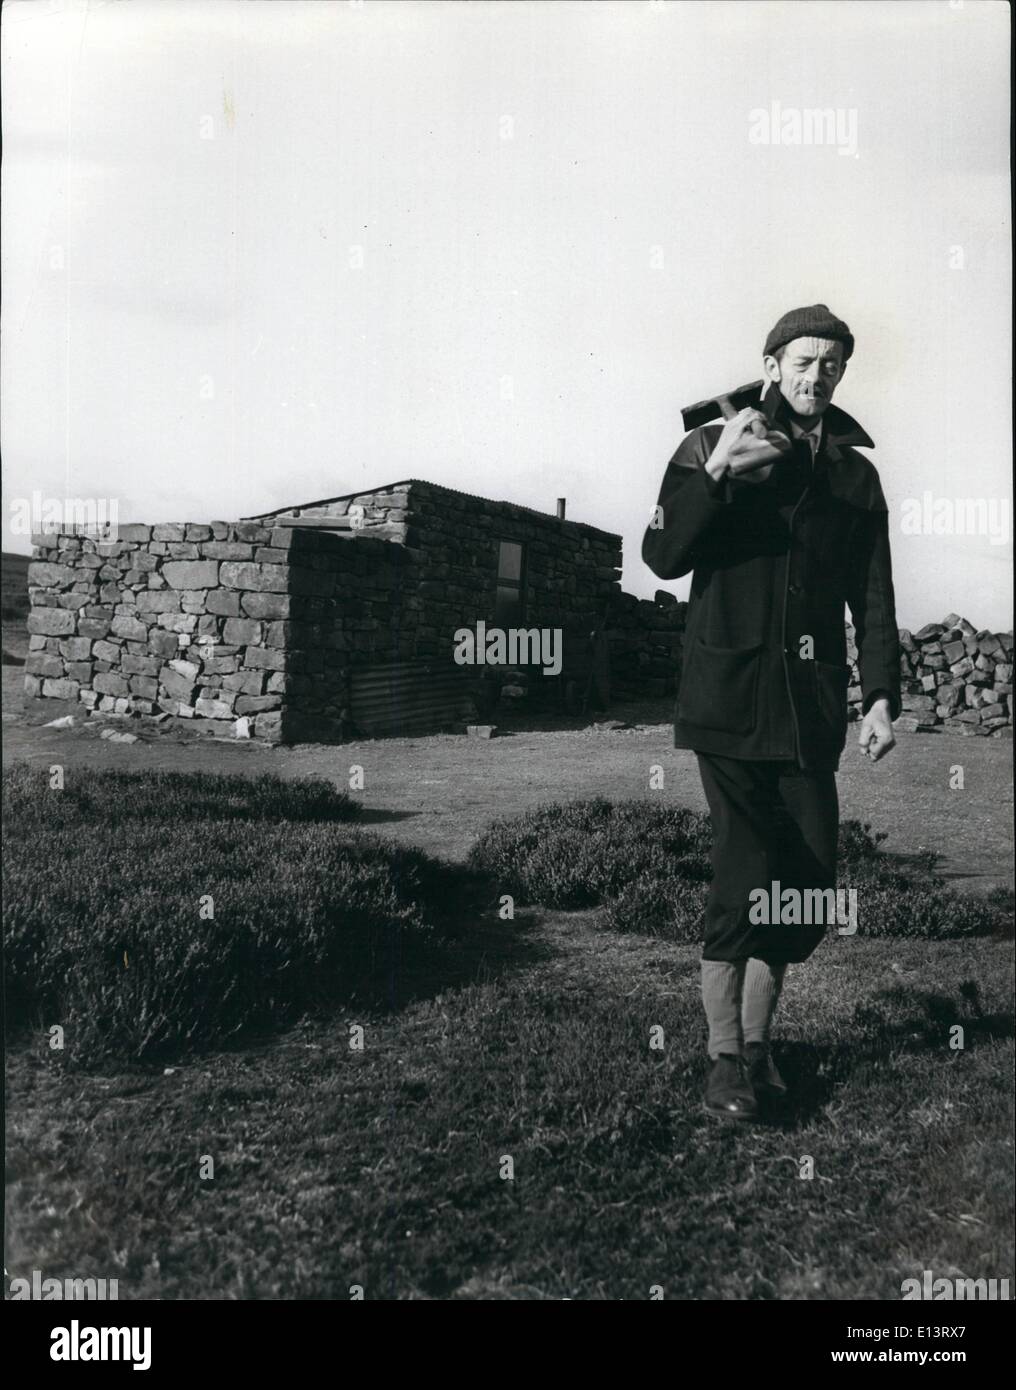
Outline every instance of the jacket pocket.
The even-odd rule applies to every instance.
[[[743,648],[718,647],[697,639],[683,670],[677,713],[680,720],[699,727],[737,734],[749,734],[756,723],[756,706],[761,644]]]
[[[847,691],[851,668],[839,664],[822,662],[815,660],[815,669],[818,705],[822,721],[833,730],[837,737],[845,737],[847,722]]]

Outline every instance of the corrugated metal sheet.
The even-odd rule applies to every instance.
[[[455,665],[448,660],[441,662],[394,663],[354,669],[350,676],[350,708],[353,721],[367,736],[394,736],[435,731],[446,725],[466,722],[469,711],[463,708],[476,693],[478,686],[475,668]]]

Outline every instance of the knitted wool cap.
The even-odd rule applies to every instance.
[[[854,339],[846,323],[836,317],[824,303],[792,310],[782,316],[767,337],[763,352],[764,356],[772,355],[781,347],[800,337],[812,337],[842,341],[844,348],[844,361],[850,358],[854,349]]]

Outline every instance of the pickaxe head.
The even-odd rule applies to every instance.
[[[685,431],[690,431],[705,423],[720,417],[728,420],[747,406],[758,407],[765,383],[761,380],[757,380],[732,390],[698,402],[681,410]]]

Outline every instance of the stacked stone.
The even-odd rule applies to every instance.
[[[601,625],[620,591],[622,538],[586,525],[508,503],[490,502],[416,481],[410,489],[407,553],[424,578],[418,587],[422,605],[418,635],[418,653],[442,661],[450,658],[456,629],[473,628],[481,618],[489,627],[494,623],[499,541],[519,542],[525,547],[525,615],[511,625],[563,631],[565,683],[576,677],[585,684],[590,660],[586,638]],[[546,679],[538,669],[495,668],[484,673],[505,700],[521,699],[536,706],[553,704],[560,696],[558,680]]]
[[[355,507],[361,511],[356,523],[358,535],[368,530],[372,538],[406,544],[409,537],[410,488],[418,485],[407,482],[372,492],[299,507],[292,507],[254,519],[273,526],[280,516],[314,520],[346,518]]]
[[[577,635],[597,626],[620,592],[621,538],[617,535],[510,503],[491,501],[423,481],[411,480],[392,487],[300,508],[299,519],[339,518],[359,509],[358,528],[348,533],[361,545],[366,538],[395,541],[402,555],[398,609],[400,627],[391,644],[390,660],[451,660],[456,630],[475,627],[479,620],[492,626],[496,591],[499,541],[514,541],[525,545],[527,607],[522,625],[528,628],[560,628]]]
[[[26,694],[75,701],[94,714],[156,716],[206,720],[214,731],[279,739],[292,666],[299,668],[300,648],[291,627],[293,607],[330,594],[334,581],[329,571],[315,569],[312,557],[300,568],[287,563],[292,534],[246,521],[120,526],[117,540],[103,543],[74,533],[33,536],[37,558],[29,568],[30,648],[26,664]]]
[[[608,636],[611,650],[612,689],[622,698],[660,697],[672,694],[676,691],[681,658],[687,604],[679,601],[669,591],[658,590],[653,600],[641,600],[627,593],[620,594],[613,608]]]
[[[930,623],[914,633],[902,628],[899,633],[901,652],[900,663],[903,712],[896,726],[914,732],[938,727],[963,734],[1007,738],[1012,737],[1012,706],[1013,634],[978,630],[958,614],[950,614],[940,623]],[[854,719],[860,714],[861,694],[852,629],[848,628],[848,654],[853,672],[848,697]]]
[[[523,625],[528,628],[560,628],[577,635],[597,625],[620,589],[621,537],[591,527],[508,503],[489,502],[427,483],[413,482],[409,489],[407,550],[425,577],[419,586],[425,619],[418,635],[424,647],[420,654],[439,656],[450,650],[456,628],[473,627],[479,619],[492,623],[499,541],[519,542],[525,546],[527,603]]]

